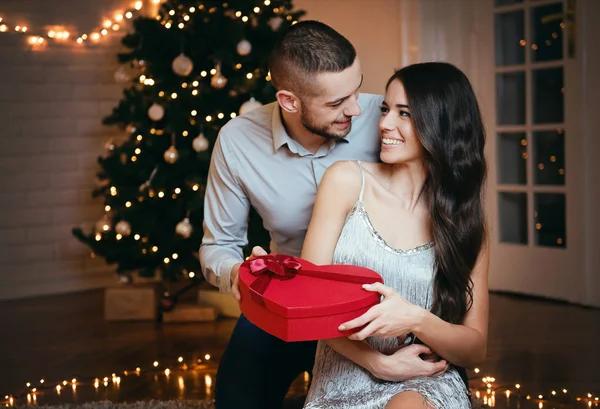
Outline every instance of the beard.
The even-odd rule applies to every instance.
[[[305,129],[328,140],[337,140],[344,139],[349,133],[351,131],[352,123],[345,129],[337,131],[332,130],[332,124],[318,124],[314,119],[307,109],[306,104],[302,104],[302,107],[300,120]],[[350,119],[352,118],[344,118],[343,122]]]

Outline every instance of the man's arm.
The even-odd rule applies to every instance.
[[[208,177],[204,202],[204,219],[203,224],[204,234],[200,250],[200,259],[203,274],[208,282],[218,287],[221,292],[231,292],[230,274],[233,268],[243,261],[243,248],[248,242],[247,235],[250,204],[248,199],[240,185],[238,178],[236,158],[234,153],[228,149],[227,138],[222,131],[215,144],[212,154]]]

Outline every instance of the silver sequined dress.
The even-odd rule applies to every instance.
[[[415,391],[424,396],[431,405],[437,409],[463,409],[471,407],[466,388],[456,369],[452,368],[440,377],[424,377],[402,382],[388,382],[377,379],[364,369],[336,352],[323,342],[318,343],[311,387],[305,405],[307,409],[343,408],[354,409],[383,409],[391,398],[402,391]],[[398,250],[390,247],[378,234],[371,223],[362,201],[365,179],[364,171],[359,162],[363,183],[358,201],[347,216],[335,250],[333,260],[335,264],[348,264],[366,267],[378,272],[383,277],[385,285],[392,287],[410,302],[430,310],[432,303],[434,268],[433,242],[408,250]],[[384,339],[376,337],[371,337],[366,340],[372,347],[385,354],[389,354],[399,349],[398,339]]]

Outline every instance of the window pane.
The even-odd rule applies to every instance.
[[[564,130],[561,128],[555,131],[533,132],[533,152],[534,158],[532,162],[535,167],[534,172],[535,183],[539,185],[565,185],[564,142]]]
[[[557,60],[563,58],[563,36],[564,32],[560,24],[564,24],[563,7],[562,2],[538,7],[531,9],[531,31],[532,29],[531,55],[532,61],[544,61]]]
[[[553,123],[562,123],[564,119],[564,96],[563,67],[556,68],[532,70],[533,94],[533,122],[536,124]]]
[[[525,72],[517,72],[513,73],[496,74],[496,99],[497,121],[498,125],[514,125],[525,124]]]
[[[565,205],[566,199],[564,194],[556,194],[540,193],[535,195],[534,203],[535,217],[536,244],[542,246],[566,247],[566,209]]]
[[[524,19],[524,12],[522,10],[513,12],[496,14],[495,19],[495,54],[496,66],[500,66],[524,64],[525,60]]]
[[[527,197],[525,193],[517,193],[501,192],[499,195],[499,219],[500,241],[511,243],[524,244],[528,244],[527,221]]]
[[[498,133],[498,172],[499,178],[498,182],[501,184],[516,184],[525,185],[527,182],[527,171],[526,167],[527,159],[527,141],[525,133]]]

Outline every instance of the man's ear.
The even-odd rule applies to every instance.
[[[293,93],[285,90],[281,90],[276,93],[276,97],[279,104],[281,108],[287,112],[292,113],[296,113],[300,112],[301,108],[301,102],[299,98]]]

